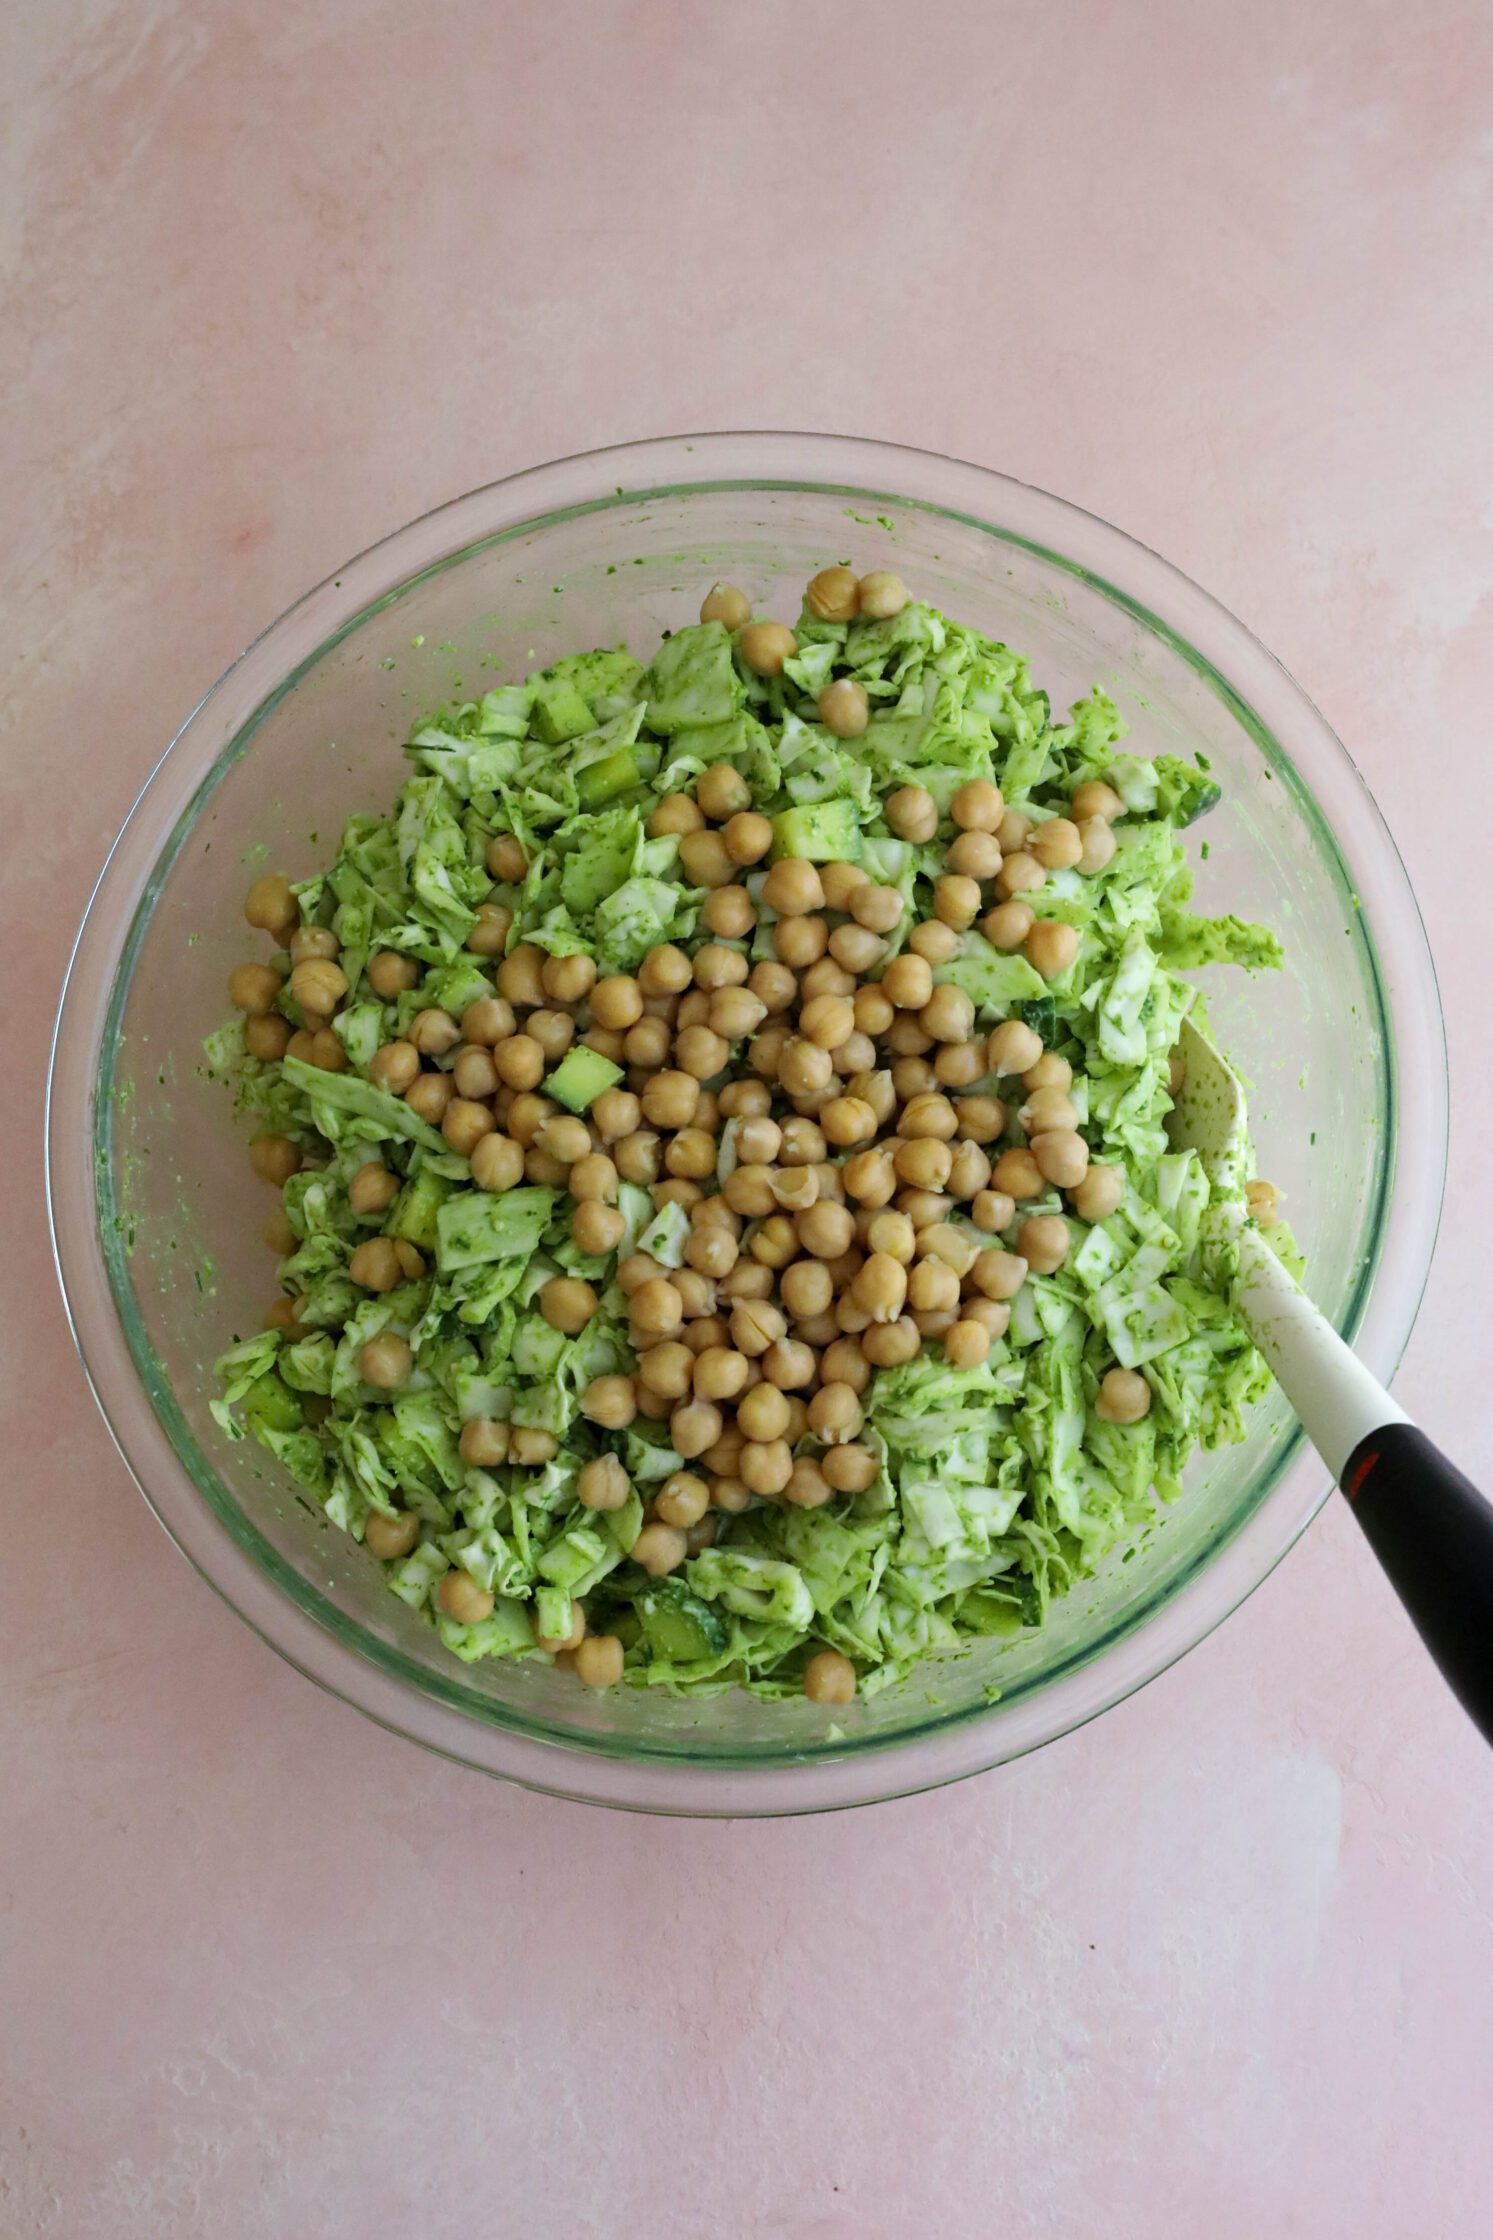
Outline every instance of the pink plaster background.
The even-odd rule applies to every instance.
[[[0,2232],[25,2240],[649,2233],[651,2240],[898,2240],[909,2234],[1382,2240],[1488,2231],[1493,1763],[1435,1679],[1346,1517],[1335,1510],[1224,1632],[1137,1700],[1037,1759],[945,1794],[827,1822],[730,1827],[627,1821],[487,1786],[377,1732],[284,1669],[190,1576],[133,1492],[83,1389],[55,1295],[39,1200],[44,1045],[75,917],[129,799],[184,714],[247,637],[342,557],[441,498],[557,451],[691,425],[836,426],[964,453],[1080,500],[1157,546],[1244,615],[1320,701],[1365,770],[1410,862],[1442,972],[1455,1077],[1450,1216],[1399,1391],[1489,1483],[1487,1230],[1489,701],[1493,699],[1493,18],[1481,0],[964,0],[712,6],[705,0],[51,0],[0,10],[0,427],[4,1100],[0,1546]]]

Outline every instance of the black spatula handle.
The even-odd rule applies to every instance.
[[[1344,1467],[1340,1483],[1359,1524],[1444,1677],[1486,1739],[1493,1743],[1493,1507],[1416,1425],[1391,1422],[1358,1442]]]

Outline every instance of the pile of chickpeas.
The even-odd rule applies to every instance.
[[[1121,798],[1102,782],[1077,786],[1065,815],[1034,824],[985,779],[961,786],[932,912],[886,960],[904,919],[903,896],[850,862],[768,861],[774,834],[739,770],[722,762],[654,808],[648,833],[677,837],[682,878],[704,892],[698,948],[657,945],[633,972],[599,977],[593,960],[511,943],[511,912],[495,899],[480,906],[468,949],[494,961],[494,990],[459,1017],[429,1007],[372,1058],[370,1077],[439,1131],[485,1192],[542,1183],[570,1194],[575,1242],[589,1255],[614,1252],[625,1232],[618,1187],[626,1180],[685,1210],[690,1228],[677,1269],[635,1251],[617,1266],[636,1369],[594,1380],[580,1406],[598,1430],[620,1433],[639,1416],[665,1423],[683,1467],[653,1491],[631,1558],[655,1580],[675,1572],[755,1499],[810,1508],[869,1489],[880,1463],[862,1434],[870,1380],[936,1344],[954,1368],[978,1366],[1008,1327],[1012,1300],[1029,1274],[1057,1271],[1071,1245],[1065,1216],[1022,1209],[1055,1189],[1089,1223],[1114,1212],[1126,1190],[1121,1168],[1094,1163],[1077,1123],[1071,1066],[1018,1019],[980,1033],[970,996],[933,978],[971,926],[1052,981],[1074,962],[1078,933],[1031,907],[1050,870],[1100,871],[1113,857]],[[252,1057],[346,1066],[331,1018],[350,991],[332,931],[303,925],[287,882],[270,876],[250,889],[245,915],[287,947],[298,1031],[277,1010],[283,974],[265,963],[239,966],[229,985]],[[909,596],[897,577],[828,568],[808,585],[809,610],[829,621],[895,615]],[[752,671],[776,676],[797,645],[786,625],[752,620],[744,593],[718,584],[700,612],[733,632]],[[464,1424],[459,1449],[470,1466],[541,1465],[557,1452],[551,1434],[480,1417]],[[624,1070],[579,1119],[544,1094],[545,1077],[578,1040]],[[349,1275],[370,1292],[386,1291],[424,1271],[414,1245],[373,1233],[352,1252]],[[615,1635],[588,1635],[579,1604],[570,1638],[541,1642],[594,1688],[620,1679],[624,1649]],[[540,1312],[567,1336],[583,1331],[601,1305],[593,1282],[557,1274],[539,1292]],[[633,1490],[619,1455],[606,1451],[579,1472],[579,1502],[595,1512],[621,1509]],[[413,1373],[408,1341],[385,1331],[361,1348],[360,1373],[378,1391],[397,1392]],[[933,842],[941,820],[933,796],[912,784],[885,802],[886,823],[906,841]],[[1140,1420],[1152,1398],[1143,1376],[1113,1367],[1098,1388],[1098,1415],[1117,1424]],[[838,737],[855,738],[870,718],[864,687],[838,678],[818,696],[820,718]],[[854,1665],[828,1647],[808,1660],[804,1689],[813,1701],[843,1703],[855,1693]],[[400,1179],[375,1159],[351,1178],[352,1209],[375,1224],[393,1203]],[[494,1599],[458,1567],[440,1581],[438,1606],[459,1623],[481,1622]],[[388,950],[369,959],[367,982],[386,1003],[417,986],[420,964]],[[406,1556],[420,1538],[417,1518],[372,1515],[365,1540],[385,1562]],[[289,1138],[265,1136],[250,1151],[256,1173],[282,1185],[302,1157]],[[529,867],[517,837],[501,834],[485,850],[495,884],[516,884]],[[742,950],[770,910],[772,957],[752,964]],[[282,1255],[296,1242],[282,1208],[264,1234]],[[294,1329],[298,1302],[280,1297],[266,1322]]]

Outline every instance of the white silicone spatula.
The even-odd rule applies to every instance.
[[[1237,1225],[1239,1274],[1233,1300],[1309,1437],[1341,1487],[1378,1558],[1446,1679],[1487,1739],[1493,1742],[1493,1508],[1417,1427],[1316,1308],[1241,1209]],[[1171,1122],[1174,1142],[1195,1148],[1211,1176],[1230,1185],[1244,1181],[1247,1108],[1241,1081],[1202,1031],[1187,1020],[1179,1037],[1185,1077]]]

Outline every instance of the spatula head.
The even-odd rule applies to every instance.
[[[1228,1189],[1240,1189],[1247,1177],[1247,1110],[1243,1088],[1236,1073],[1190,1017],[1182,1023],[1178,1045],[1186,1075],[1169,1122],[1170,1139],[1178,1149],[1195,1148],[1214,1183]]]

